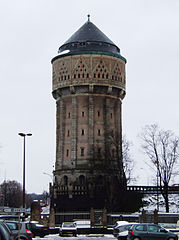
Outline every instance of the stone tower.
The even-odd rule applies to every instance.
[[[54,173],[54,184],[52,188],[54,205],[56,211],[79,210],[88,210],[92,207],[97,208],[105,208],[113,210],[119,205],[119,199],[126,186],[126,181],[123,169],[122,156],[122,124],[121,119],[122,107],[122,100],[125,95],[125,58],[121,56],[119,48],[103,33],[91,22],[88,15],[88,21],[77,31],[59,48],[57,56],[52,59],[53,73],[53,96],[56,101],[56,161]]]

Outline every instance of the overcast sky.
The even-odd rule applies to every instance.
[[[48,188],[55,161],[55,101],[52,97],[51,59],[57,55],[58,48],[77,30],[87,21],[87,14],[90,13],[92,22],[112,40],[121,50],[121,55],[127,59],[126,70],[127,81],[126,96],[123,102],[123,132],[129,140],[133,142],[132,153],[136,163],[134,172],[139,184],[146,184],[151,182],[150,171],[144,163],[148,158],[141,153],[139,140],[137,136],[146,124],[158,123],[162,129],[174,131],[179,137],[179,113],[178,109],[179,93],[179,0],[103,0],[77,1],[69,0],[64,1],[54,0],[0,0],[0,81],[1,85],[0,90],[0,183],[5,180],[16,180],[22,184],[22,137],[18,136],[18,132],[33,133],[32,137],[26,138],[26,189],[28,193],[41,193]]]

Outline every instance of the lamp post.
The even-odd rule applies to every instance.
[[[32,134],[30,133],[24,134],[26,133],[18,133],[19,136],[23,137],[23,200],[22,198],[23,202],[23,208],[25,208],[25,142],[26,136],[32,136]]]

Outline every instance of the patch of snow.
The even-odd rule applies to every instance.
[[[144,206],[141,210],[143,209],[149,211],[155,211],[153,210],[157,209],[157,195],[155,194],[153,195],[147,195],[143,198]],[[172,213],[178,213],[179,211],[179,195],[175,194],[171,194],[170,196],[169,194],[169,212]],[[159,211],[161,212],[165,212],[165,203],[164,198],[160,195],[159,194],[158,199]]]
[[[70,52],[70,50],[65,50],[63,51],[58,53],[59,55],[66,54]]]

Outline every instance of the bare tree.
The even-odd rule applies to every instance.
[[[131,156],[130,152],[130,148],[132,144],[132,143],[127,140],[126,136],[122,136],[122,142],[121,144],[121,139],[119,135],[118,135],[116,131],[111,131],[109,135],[110,147],[110,148],[115,149],[115,159],[116,157],[119,166],[119,170],[120,168],[124,173],[127,185],[132,179],[132,173],[134,162]],[[112,159],[114,156],[111,156]],[[122,151],[121,150],[122,147]],[[122,156],[121,154],[122,153]]]
[[[7,180],[9,181],[4,181],[1,185],[1,193],[3,196],[3,204],[4,206],[15,207],[20,207],[22,203],[22,188],[21,184],[14,180],[13,181]]]
[[[127,184],[129,184],[132,179],[132,172],[134,165],[134,161],[132,157],[131,156],[130,152],[130,148],[132,144],[132,143],[127,140],[125,135],[124,137],[123,135],[122,140],[122,156],[124,172],[126,177]]]
[[[179,139],[175,136],[173,132],[168,130],[167,131],[161,130],[157,124],[153,124],[151,125],[147,125],[143,130],[140,136],[142,140],[142,148],[144,152],[149,158],[151,162],[155,167],[156,169],[157,175],[159,178],[160,191],[165,201],[166,212],[169,212],[168,190],[169,183],[173,174],[175,174],[174,167],[177,163],[177,161],[179,157]]]

